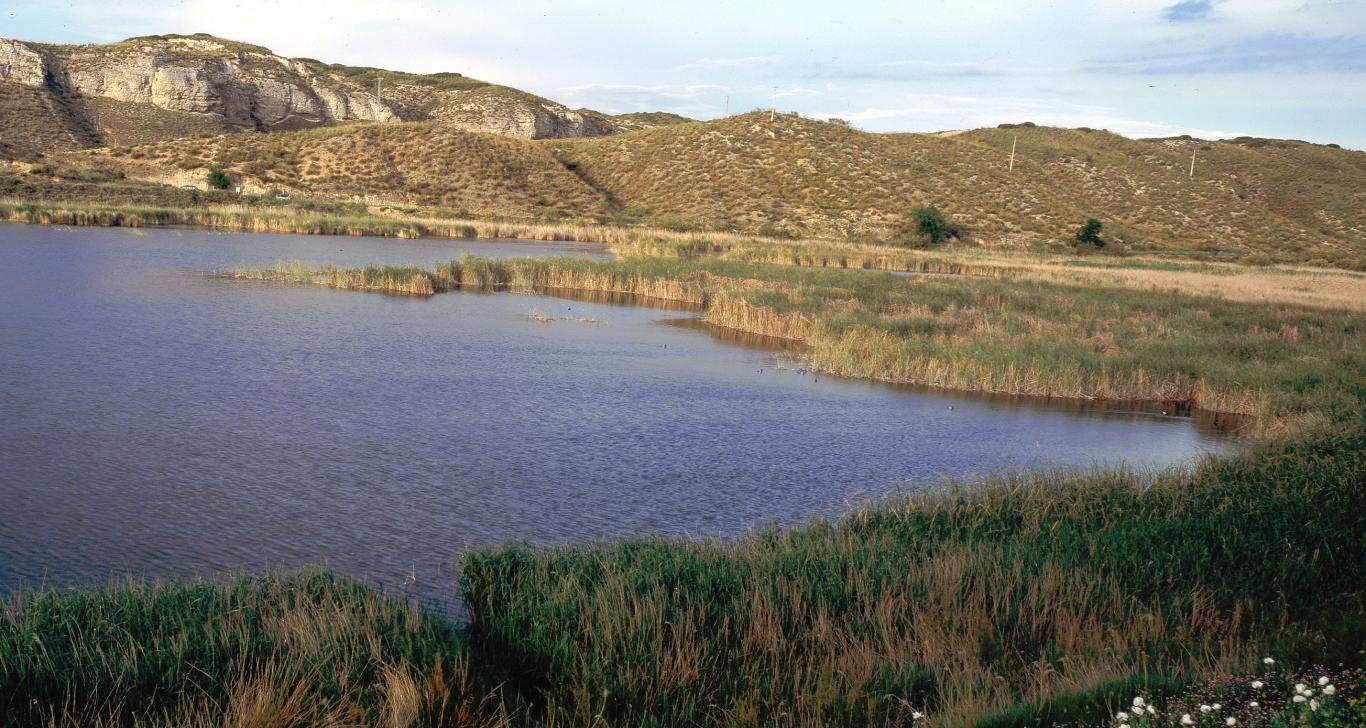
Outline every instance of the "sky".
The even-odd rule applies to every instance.
[[[1018,122],[1103,128],[1131,136],[1281,136],[1366,150],[1366,0],[1148,0],[1092,2],[990,2],[919,0],[632,1],[608,0],[512,0],[471,2],[430,0],[166,0],[157,2],[0,0],[0,37],[63,43],[102,43],[137,35],[204,32],[265,46],[283,55],[414,72],[452,71],[530,91],[566,104],[614,113],[663,110],[703,119],[770,106],[815,117],[839,117],[870,131],[940,131]]]

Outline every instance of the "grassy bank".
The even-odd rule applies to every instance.
[[[784,532],[766,531],[732,543],[645,540],[557,549],[510,548],[467,556],[460,577],[476,619],[475,661],[524,694],[542,697],[534,704],[564,718],[604,715],[610,725],[876,725],[910,721],[910,710],[930,712],[944,725],[1025,726],[1034,715],[1099,721],[1139,691],[1151,696],[1174,692],[1198,675],[1244,670],[1268,650],[1292,660],[1358,661],[1366,630],[1366,581],[1353,565],[1366,555],[1362,539],[1366,440],[1359,426],[1272,445],[1182,474],[1147,479],[1123,472],[1030,476],[891,500],[852,512],[838,520]]]
[[[119,227],[191,226],[230,231],[412,238],[420,237],[510,239],[599,243],[672,255],[680,250],[729,249],[756,239],[722,232],[688,232],[646,227],[627,227],[589,223],[483,219],[442,216],[429,217],[383,208],[384,212],[371,212],[366,206],[310,202],[252,205],[224,203],[205,204],[191,200],[193,193],[154,186],[160,195],[184,195],[170,201],[152,197],[151,204],[136,196],[128,204],[60,199],[36,201],[29,196],[0,198],[0,220],[31,224]]]
[[[811,367],[841,376],[924,384],[952,389],[1056,397],[1183,402],[1208,410],[1276,419],[1349,407],[1362,385],[1358,374],[1366,365],[1366,343],[1360,335],[1366,320],[1356,311],[1279,305],[1255,305],[1210,297],[1022,279],[907,278],[883,274],[749,264],[706,258],[637,257],[613,261],[558,259],[497,261],[469,257],[427,270],[414,267],[312,268],[300,263],[237,273],[238,277],[320,284],[343,288],[425,294],[463,288],[528,292],[561,289],[625,292],[702,304],[708,322],[739,330],[801,341]]]
[[[362,586],[318,573],[231,581],[28,593],[5,600],[0,617],[0,725],[337,726],[586,725],[910,725],[916,710],[929,715],[917,724],[988,727],[1102,723],[1137,693],[1159,702],[1221,674],[1249,671],[1262,654],[1276,654],[1287,667],[1359,662],[1366,635],[1366,575],[1355,566],[1366,559],[1366,425],[1359,416],[1184,471],[1145,477],[1123,472],[1027,475],[880,501],[838,518],[785,531],[765,530],[735,541],[640,540],[550,549],[513,546],[465,555],[459,580],[473,618],[467,632]]]
[[[1204,295],[1248,303],[1285,303],[1300,306],[1366,311],[1366,273],[1335,269],[1251,266],[1194,259],[1036,253],[958,245],[921,251],[879,241],[797,240],[711,231],[682,231],[644,226],[626,226],[577,222],[533,222],[520,220],[466,219],[438,210],[371,209],[359,203],[334,203],[303,200],[283,204],[271,198],[254,198],[253,204],[234,204],[228,193],[197,193],[159,185],[118,182],[112,195],[107,183],[64,182],[47,189],[27,179],[23,188],[6,189],[0,174],[0,220],[22,223],[122,227],[191,226],[231,231],[413,238],[419,237],[509,239],[609,244],[618,255],[689,259],[704,258],[744,263],[1014,279]]]

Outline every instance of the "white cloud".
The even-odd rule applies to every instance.
[[[1028,121],[1048,126],[1100,128],[1131,137],[1190,135],[1202,138],[1231,138],[1244,133],[1213,129],[1207,129],[1127,117],[1107,107],[1016,98],[927,95],[907,97],[907,105],[812,113],[815,117],[836,117],[846,119],[858,126],[876,131],[904,130],[925,131],[976,128]]]
[[[760,66],[770,66],[780,62],[783,57],[776,55],[767,55],[763,56],[749,56],[734,58],[705,58],[675,66],[667,70],[675,72],[693,71],[707,69],[721,69],[752,68]]]

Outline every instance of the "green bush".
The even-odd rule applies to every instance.
[[[225,190],[229,188],[231,182],[227,174],[219,166],[214,166],[209,171],[206,178],[208,186],[212,189]]]
[[[963,231],[960,227],[948,222],[935,206],[920,206],[910,211],[905,221],[899,229],[897,236],[903,243],[918,247],[925,245],[936,245],[948,239],[962,237]]]
[[[1086,222],[1078,231],[1075,237],[1076,243],[1080,245],[1090,245],[1096,248],[1102,248],[1106,244],[1100,236],[1103,225],[1100,221],[1094,218],[1090,218]]]

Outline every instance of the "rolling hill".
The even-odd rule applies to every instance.
[[[980,244],[1020,248],[1066,246],[1079,224],[1091,216],[1103,220],[1111,251],[1180,251],[1221,259],[1272,259],[1360,268],[1366,256],[1366,153],[1288,140],[1129,139],[1106,131],[1023,126],[941,134],[875,134],[790,115],[747,114],[711,122],[682,123],[600,138],[534,141],[473,132],[436,123],[369,124],[291,133],[217,136],[97,150],[67,157],[138,178],[178,185],[201,183],[210,166],[222,166],[249,191],[275,189],[306,196],[488,215],[643,222],[670,227],[858,240],[888,238],[911,206],[935,205]],[[1018,138],[1014,170],[1009,169],[1009,147]],[[1191,152],[1196,154],[1195,175],[1190,174]]]

